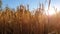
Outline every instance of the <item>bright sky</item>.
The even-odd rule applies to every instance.
[[[7,4],[8,4],[8,5],[10,8],[14,8],[17,9],[15,8],[21,4],[24,4],[26,6],[28,3],[29,5],[30,10],[31,10],[35,9],[39,7],[39,1],[41,3],[45,3],[46,0],[2,0],[3,5],[2,6],[4,9]],[[59,8],[60,4],[60,0],[51,0],[51,6],[53,7],[54,6],[59,9],[60,7]],[[48,4],[47,6],[48,1],[45,5],[45,8],[47,8]]]

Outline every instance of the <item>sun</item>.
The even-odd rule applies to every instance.
[[[46,10],[46,15],[50,15],[51,16],[55,14],[55,10],[52,8],[50,8],[47,12]]]

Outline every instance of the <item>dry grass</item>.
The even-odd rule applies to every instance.
[[[50,21],[48,26],[48,22],[47,23],[48,19],[47,16],[44,14],[42,14],[38,11],[34,13],[36,14],[32,15],[30,11],[28,11],[25,7],[24,9],[24,5],[22,9],[22,6],[19,10],[19,8],[15,11],[12,10],[7,7],[6,9],[5,7],[5,10],[0,11],[0,34],[47,34],[48,32],[48,28],[49,26],[49,33],[53,31],[55,31],[60,32],[60,26],[59,28],[60,25],[59,23],[60,21],[56,21],[58,20],[55,18],[58,18],[54,16],[50,18],[52,19],[48,20]],[[57,25],[58,23],[59,25]],[[59,17],[59,19],[60,19],[60,18]]]

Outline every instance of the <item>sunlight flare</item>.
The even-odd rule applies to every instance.
[[[46,15],[50,15],[50,16],[55,14],[55,10],[54,9],[50,7],[50,8],[47,12],[46,10]]]

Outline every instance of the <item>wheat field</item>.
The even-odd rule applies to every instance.
[[[57,13],[54,15],[48,18],[47,15],[45,13],[43,13],[44,9],[43,10],[41,9],[35,11],[34,15],[33,13],[31,13],[32,12],[25,8],[25,6],[21,5],[20,7],[17,7],[17,10],[10,9],[9,7],[7,7],[6,8],[0,11],[0,34],[60,34],[60,21],[59,21],[60,20],[60,13]],[[48,20],[50,20],[48,21]],[[48,23],[49,22],[49,23]]]

